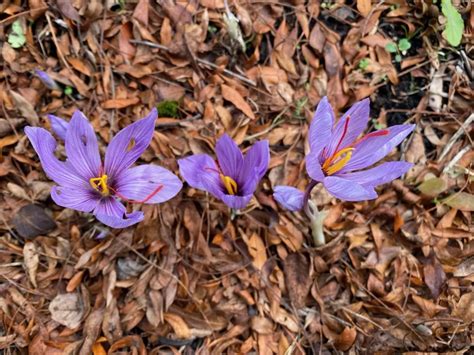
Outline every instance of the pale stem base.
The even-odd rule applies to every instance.
[[[327,215],[327,211],[319,211],[316,205],[313,201],[309,200],[308,199],[308,203],[305,209],[305,212],[310,220],[311,224],[312,235],[315,246],[320,246],[325,245],[325,238],[324,234],[323,225],[325,219]]]

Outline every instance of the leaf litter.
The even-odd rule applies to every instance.
[[[463,2],[421,3],[396,0],[381,4],[365,0],[348,4],[312,1],[275,2],[141,0],[137,2],[59,2],[54,6],[42,1],[10,2],[0,5],[0,35],[3,60],[0,64],[0,233],[0,349],[5,353],[169,353],[173,352],[290,354],[343,352],[468,352],[472,339],[473,224],[472,55],[469,45],[474,22]],[[176,198],[161,206],[143,205],[144,222],[125,230],[111,230],[83,213],[60,208],[49,197],[50,184],[23,132],[24,125],[49,127],[46,113],[68,118],[76,108],[85,112],[104,147],[118,131],[157,106],[161,114],[149,149],[141,158],[145,164],[158,164],[178,174],[177,160],[197,153],[214,154],[215,141],[226,132],[245,152],[257,139],[269,139],[271,154],[270,169],[248,207],[235,215],[226,206],[203,191],[187,187]],[[416,134],[389,155],[388,160],[403,159],[415,164],[403,178],[379,188],[376,201],[340,202],[318,187],[314,193],[319,208],[328,212],[324,227],[328,243],[315,249],[311,241],[309,223],[304,214],[281,211],[272,196],[273,186],[285,184],[301,188],[308,183],[303,159],[308,150],[308,127],[317,104],[326,94],[338,114],[356,101],[371,97],[371,131],[398,124],[416,124]],[[53,90],[43,84],[34,70],[43,70],[56,84]]]

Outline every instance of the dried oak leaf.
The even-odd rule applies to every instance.
[[[292,253],[287,256],[284,262],[284,270],[286,286],[291,300],[296,308],[300,308],[305,305],[305,301],[310,289],[311,284],[311,280],[309,276],[310,265],[306,257],[299,253]]]
[[[71,293],[69,294],[60,294],[55,297],[49,306],[49,310],[51,314],[53,320],[71,329],[77,328],[81,323],[81,321],[84,315],[84,308],[81,297],[76,293]]]
[[[30,204],[21,208],[17,214],[13,218],[12,222],[16,229],[19,235],[26,239],[30,239],[34,238],[39,235],[43,235],[55,229],[56,225],[55,221],[45,212],[44,208],[34,204]]]

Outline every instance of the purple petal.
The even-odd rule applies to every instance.
[[[322,150],[325,147],[330,143],[332,135],[332,131],[334,124],[335,119],[333,110],[329,102],[327,97],[323,97],[319,103],[315,112],[312,119],[309,130],[309,142],[311,151],[318,155]]]
[[[287,209],[291,211],[297,211],[302,209],[304,204],[304,192],[296,188],[289,186],[277,186],[274,188],[274,192],[273,196],[277,202]]]
[[[75,188],[59,186],[53,186],[51,192],[51,196],[56,204],[63,207],[72,209],[83,212],[90,212],[95,209],[99,201],[100,197],[96,194],[90,189],[82,188]]]
[[[351,171],[363,169],[374,164],[391,152],[393,148],[403,141],[414,129],[416,125],[397,125],[388,128],[388,135],[377,136],[371,137],[366,140],[361,141],[361,143],[356,145],[351,158],[345,167],[340,172],[340,174]]]
[[[69,125],[69,123],[63,119],[57,116],[51,115],[51,114],[47,116],[50,121],[52,130],[58,137],[64,141],[66,139],[66,135]]]
[[[86,189],[89,185],[87,180],[82,179],[72,167],[67,163],[60,161],[55,157],[54,153],[57,145],[56,141],[50,133],[43,128],[31,127],[27,126],[24,130],[30,141],[33,147],[37,153],[41,162],[43,168],[48,177],[60,185],[68,187],[75,187],[82,186]]]
[[[52,90],[60,90],[60,88],[58,84],[45,72],[41,70],[37,69],[35,69],[35,71],[40,80],[42,81],[45,86]]]
[[[194,188],[206,190],[205,186],[202,182],[202,177],[205,175],[212,185],[220,185],[222,184],[220,179],[218,167],[213,158],[206,154],[197,154],[189,157],[178,160],[178,163],[181,176],[185,179],[188,184]]]
[[[78,111],[75,111],[69,124],[69,127],[66,134],[65,147],[68,159],[82,178],[88,180],[92,178],[100,176],[101,165],[101,161],[99,153],[97,138],[92,126],[82,112]]]
[[[215,197],[219,199],[223,199],[221,198],[227,193],[223,184],[219,177],[218,181],[213,175],[209,174],[205,174],[201,176],[201,183],[203,187],[202,189],[208,192]]]
[[[259,173],[257,168],[254,168],[253,174],[251,171],[248,175],[246,179],[242,182],[237,184],[238,190],[238,194],[241,195],[252,195],[255,191],[260,180]]]
[[[144,216],[143,212],[137,211],[127,214],[124,205],[111,196],[107,198],[102,198],[93,213],[99,221],[108,226],[115,228],[125,228],[137,223],[143,220]]]
[[[222,195],[221,199],[228,207],[236,209],[241,209],[246,207],[250,201],[253,195],[254,194],[250,194],[250,195],[241,196],[233,195]]]
[[[335,153],[336,147],[339,150],[351,145],[365,129],[369,120],[370,108],[370,101],[368,98],[354,104],[341,118],[338,122],[334,130],[331,143],[327,152],[328,157]]]
[[[323,179],[323,184],[328,191],[331,195],[344,201],[360,201],[374,199],[377,197],[377,193],[373,189],[372,187],[365,187],[353,181],[346,180],[342,178],[334,176],[330,176]]]
[[[414,164],[406,162],[400,161],[396,161],[394,162],[387,162],[370,169],[362,171],[348,173],[339,175],[342,178],[352,181],[356,182],[363,186],[370,187],[374,187],[391,181],[399,177],[407,172]]]
[[[242,153],[234,141],[225,133],[216,143],[216,154],[218,158],[219,165],[221,168],[224,175],[231,177],[235,179],[239,176],[243,165],[243,157]]]
[[[179,178],[168,170],[159,166],[153,165],[142,165],[128,169],[121,173],[116,179],[115,189],[123,196],[130,200],[141,201],[148,199],[145,203],[151,204],[156,203],[161,203],[174,197],[182,189],[182,183]],[[156,192],[159,187],[160,189]]]
[[[264,176],[268,168],[270,158],[269,149],[269,140],[264,140],[255,143],[247,152],[244,158],[243,162],[243,166],[238,181],[244,180],[248,175],[256,173],[259,180]]]
[[[310,152],[306,157],[306,169],[308,173],[309,176],[314,180],[319,182],[323,180],[325,177],[324,173],[321,166],[319,162],[319,153],[311,151]]]
[[[149,145],[153,136],[155,124],[157,117],[157,110],[153,109],[146,117],[126,127],[117,133],[108,146],[105,156],[105,170],[108,175],[114,176],[129,167],[139,158]]]

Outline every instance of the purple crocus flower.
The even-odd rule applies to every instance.
[[[75,111],[69,124],[54,115],[57,125],[53,125],[53,130],[60,126],[60,132],[64,133],[67,159],[64,163],[54,156],[57,143],[51,134],[43,128],[26,127],[25,132],[38,155],[46,174],[59,185],[52,187],[51,198],[60,206],[84,212],[91,212],[103,223],[114,228],[124,228],[141,221],[144,217],[143,212],[139,211],[128,213],[120,200],[133,203],[145,203],[152,204],[164,202],[172,198],[180,191],[182,184],[179,178],[166,169],[153,165],[144,165],[131,167],[150,144],[153,135],[157,112],[154,108],[148,116],[122,129],[111,141],[106,151],[104,164],[102,164],[97,139],[92,126],[80,111]]]
[[[178,161],[180,172],[189,185],[195,188],[207,191],[230,207],[236,209],[244,208],[249,202],[254,193],[259,182],[265,174],[268,168],[269,160],[269,146],[266,140],[255,143],[244,156],[234,141],[225,133],[216,143],[216,149],[217,161],[207,154],[198,154],[182,159]]]
[[[342,117],[336,125],[333,110],[325,96],[319,104],[311,122],[309,133],[310,152],[306,157],[306,169],[312,180],[305,192],[289,186],[275,186],[274,198],[287,209],[294,211],[302,209],[308,199],[310,191],[318,182],[322,183],[330,194],[342,200],[349,201],[359,201],[377,198],[375,187],[393,180],[407,172],[413,164],[401,161],[386,162],[372,168],[366,169],[382,159],[409,134],[413,131],[415,125],[398,125],[366,134],[359,138],[366,127],[369,119],[369,100],[365,99],[354,104]]]
[[[38,77],[43,83],[46,86],[50,89],[53,90],[60,90],[60,88],[56,81],[51,78],[47,73],[41,70],[37,69],[35,69],[35,72]]]

